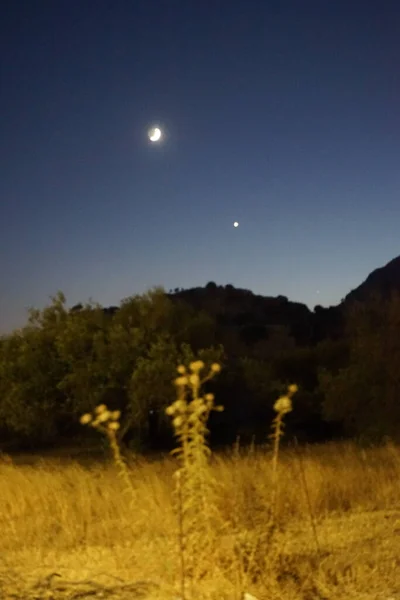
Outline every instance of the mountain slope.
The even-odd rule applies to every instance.
[[[398,256],[382,267],[378,268],[371,272],[363,283],[348,294],[345,298],[344,302],[347,303],[354,300],[364,301],[372,294],[377,293],[386,298],[394,292],[400,292],[400,256]]]

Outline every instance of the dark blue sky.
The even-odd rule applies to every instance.
[[[400,1],[276,0],[7,0],[0,5],[1,80],[0,85],[0,332],[24,324],[28,305],[42,306],[60,288],[71,304],[92,298],[104,305],[117,304],[123,298],[158,284],[170,288],[203,285],[212,279],[220,284],[230,283],[267,295],[283,294],[312,306],[335,304],[374,269],[400,254]],[[162,145],[150,145],[145,134],[149,126],[157,121],[167,132]]]

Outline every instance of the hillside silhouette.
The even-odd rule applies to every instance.
[[[203,310],[214,319],[220,331],[230,331],[234,333],[245,343],[251,345],[285,334],[291,338],[296,345],[305,346],[314,344],[328,337],[336,338],[341,334],[342,326],[342,312],[340,307],[325,308],[317,305],[312,312],[305,304],[291,301],[285,296],[279,295],[275,297],[258,295],[246,289],[236,288],[232,285],[219,285],[210,281],[205,287],[197,287],[189,289],[180,289],[171,294],[170,298],[182,300],[197,310]]]
[[[337,339],[343,335],[344,317],[347,307],[354,301],[364,302],[375,296],[386,300],[394,293],[400,293],[400,256],[393,259],[384,266],[373,270],[360,285],[348,293],[341,303],[328,307],[317,305],[311,311],[305,304],[291,301],[285,296],[279,295],[275,297],[258,295],[247,289],[236,288],[232,285],[218,285],[213,281],[202,287],[171,290],[169,296],[186,302],[197,310],[203,310],[216,320],[220,330],[232,330],[247,343],[252,344],[268,339],[280,332],[285,332],[300,346],[314,345],[328,338]]]
[[[351,291],[345,298],[344,302],[347,303],[354,300],[365,301],[372,295],[378,295],[384,298],[387,298],[395,292],[400,293],[400,255],[383,266],[376,269],[369,274],[365,281],[361,283],[358,287]]]
[[[293,412],[288,416],[286,438],[311,442],[328,440],[338,436],[380,439],[386,436],[398,436],[400,429],[400,382],[398,375],[400,358],[400,257],[371,274],[337,306],[309,308],[282,295],[274,297],[257,295],[248,290],[210,282],[203,287],[165,291],[157,288],[146,293],[128,298],[116,306],[105,308],[93,303],[79,304],[69,309],[61,291],[45,309],[30,311],[27,326],[0,338],[0,405],[1,439],[15,447],[40,447],[80,436],[79,416],[103,403],[122,412],[121,442],[141,448],[162,448],[171,445],[171,431],[165,417],[165,406],[172,401],[176,393],[173,381],[177,365],[200,359],[206,364],[221,363],[222,371],[210,387],[226,410],[210,421],[211,440],[217,444],[233,443],[238,436],[244,441],[265,441],[265,424],[271,421],[275,399],[293,382],[299,387]]]

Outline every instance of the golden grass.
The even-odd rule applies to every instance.
[[[110,463],[86,465],[54,458],[40,461],[33,465],[16,465],[3,462],[0,466],[0,598],[79,598],[98,587],[105,597],[132,598],[138,596],[170,598],[178,597],[179,563],[178,533],[173,501],[174,491],[173,476],[177,463],[173,458],[156,461],[135,461],[128,467],[137,500],[134,510],[115,466]],[[277,514],[278,530],[269,548],[257,548],[268,560],[262,574],[246,581],[246,591],[259,599],[285,598],[395,598],[400,592],[400,450],[392,446],[362,450],[351,444],[331,444],[322,446],[283,451],[280,461],[280,480]],[[238,598],[240,594],[237,541],[241,543],[243,561],[247,544],[253,547],[263,533],[263,524],[267,523],[272,481],[271,456],[266,450],[244,451],[214,455],[211,466],[213,477],[218,483],[217,507],[230,527],[219,540],[220,557],[201,555],[203,574],[200,598]],[[310,508],[315,521],[321,553],[319,557],[310,522]],[[309,508],[301,474],[303,468],[310,502]],[[50,582],[44,579],[57,572]]]
[[[320,447],[280,450],[285,415],[292,409],[292,397],[298,389],[294,384],[275,404],[276,417],[272,423],[271,448],[242,450],[237,446],[231,452],[212,455],[207,446],[207,422],[210,411],[223,409],[215,404],[213,394],[201,394],[202,385],[221,369],[216,363],[202,379],[203,361],[178,366],[177,399],[166,411],[171,418],[178,444],[173,457],[152,461],[122,456],[118,443],[119,411],[110,412],[104,404],[80,419],[82,424],[92,426],[107,437],[114,461],[82,464],[75,460],[44,459],[29,465],[15,465],[4,457],[0,463],[1,504],[0,509],[0,598],[70,600],[88,597],[117,598],[121,600],[136,597],[178,600],[216,599],[227,600],[307,600],[395,598],[400,591],[400,517],[399,496],[400,452],[392,443],[380,448],[363,450],[352,444],[328,444]]]

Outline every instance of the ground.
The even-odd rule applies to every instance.
[[[212,467],[220,486],[219,508],[230,523],[240,523],[216,540],[227,561],[211,556],[201,557],[206,573],[196,589],[196,598],[237,599],[245,592],[261,600],[400,600],[400,503],[398,499],[400,467],[400,452],[393,446],[365,451],[348,445],[304,449],[301,462],[290,452],[282,457],[278,528],[262,551],[266,557],[261,574],[255,578],[234,579],[239,571],[232,548],[245,532],[252,541],[262,537],[270,482],[268,478],[268,453],[217,457]],[[83,465],[77,461],[45,459],[34,464],[1,464],[0,469],[1,506],[0,511],[0,598],[6,600],[102,598],[130,599],[135,597],[172,599],[181,597],[178,533],[172,485],[175,463],[168,459],[148,462],[141,460],[131,465],[134,494],[128,497],[114,467],[110,464]],[[303,472],[303,485],[298,483]]]

